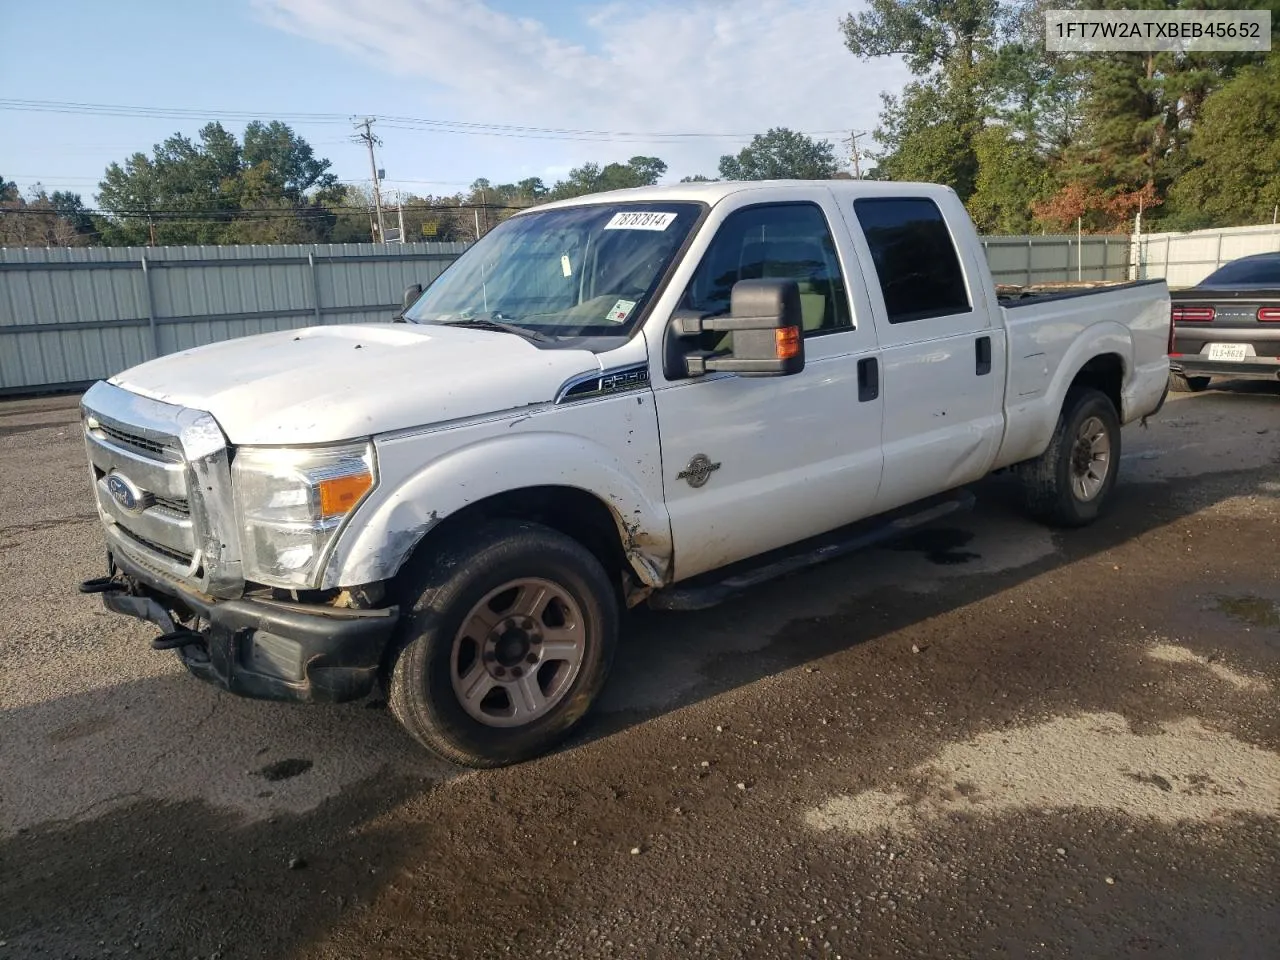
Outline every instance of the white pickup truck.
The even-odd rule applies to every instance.
[[[961,488],[1000,468],[1017,472],[1031,513],[1059,526],[1085,525],[1107,506],[1120,464],[1120,425],[1157,412],[1167,395],[1170,304],[1163,281],[1000,303],[970,218],[950,188],[907,183],[781,181],[692,184],[614,192],[540,206],[509,219],[460,256],[424,293],[412,287],[397,322],[291,330],[210,345],[153,360],[94,385],[82,399],[84,433],[109,554],[107,575],[80,585],[116,611],[154,622],[162,632],[152,647],[175,650],[192,673],[240,695],[293,700],[352,700],[384,688],[393,713],[421,744],[461,764],[496,767],[547,751],[585,716],[607,679],[623,609],[645,601],[668,609],[704,606],[770,576],[875,540],[962,502]]]

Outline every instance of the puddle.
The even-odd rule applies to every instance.
[[[268,765],[257,771],[257,775],[270,782],[274,782],[292,778],[300,775],[311,769],[313,762],[307,759],[290,758],[282,760]]]
[[[1104,810],[1167,823],[1211,821],[1239,813],[1280,816],[1280,755],[1237,740],[1228,734],[1206,728],[1195,717],[1165,724],[1154,734],[1136,734],[1123,716],[1113,713],[1094,713],[1056,719],[1017,730],[986,733],[966,742],[946,746],[935,759],[911,770],[898,787],[834,797],[805,814],[805,822],[815,830],[873,834],[885,831],[908,833],[955,815],[982,816],[1033,810]]]
[[[924,528],[908,534],[887,545],[890,549],[922,553],[931,562],[938,565],[953,565],[966,563],[981,558],[979,553],[960,549],[969,544],[974,538],[974,532],[952,528]]]
[[[1215,598],[1217,602],[1217,610],[1238,621],[1261,628],[1280,628],[1280,610],[1275,603],[1267,599],[1250,595],[1235,597],[1220,596]]]

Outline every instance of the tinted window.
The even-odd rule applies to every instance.
[[[868,242],[890,322],[897,323],[968,312],[971,308],[960,263],[951,236],[941,212],[932,200],[921,198],[895,198],[891,199],[861,199],[854,202],[855,213]]]
[[[851,327],[849,303],[832,236],[825,218],[818,206],[808,203],[767,205],[746,208],[729,215],[720,227],[691,282],[683,307],[708,316],[729,313],[731,288],[737,281],[747,279],[793,279],[799,284],[804,330],[807,334]]]
[[[1241,259],[1224,265],[1202,281],[1202,285],[1247,284],[1270,285],[1280,285],[1280,257],[1275,258]]]

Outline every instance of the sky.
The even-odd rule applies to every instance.
[[[81,193],[90,206],[105,167],[178,132],[193,136],[208,119],[218,119],[239,136],[248,119],[282,119],[308,140],[342,181],[368,183],[370,172],[366,148],[352,140],[352,117],[374,116],[387,187],[421,195],[458,193],[480,176],[498,184],[539,175],[549,184],[583,162],[624,162],[633,155],[659,156],[669,164],[668,180],[696,173],[715,176],[719,155],[739,151],[754,134],[781,125],[831,141],[846,158],[848,130],[874,130],[882,91],[898,92],[908,75],[896,60],[860,62],[844,48],[838,22],[864,0],[637,0],[593,3],[558,0],[134,0],[5,0],[0,12],[0,176],[26,189],[33,183]],[[111,105],[126,108],[105,116],[65,104]],[[34,109],[15,109],[15,101],[38,101]]]

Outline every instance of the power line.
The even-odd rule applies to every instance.
[[[379,115],[379,119],[389,128],[456,134],[544,139],[596,141],[658,142],[688,140],[749,140],[755,133],[616,131],[447,120],[401,116]],[[148,107],[68,101],[13,99],[0,99],[0,110],[159,119],[198,120],[222,119],[243,120],[277,120],[301,123],[333,124],[350,122],[349,115],[331,113],[284,111],[276,113],[257,111],[193,108]],[[799,131],[811,136],[844,133],[843,127],[829,130]]]

